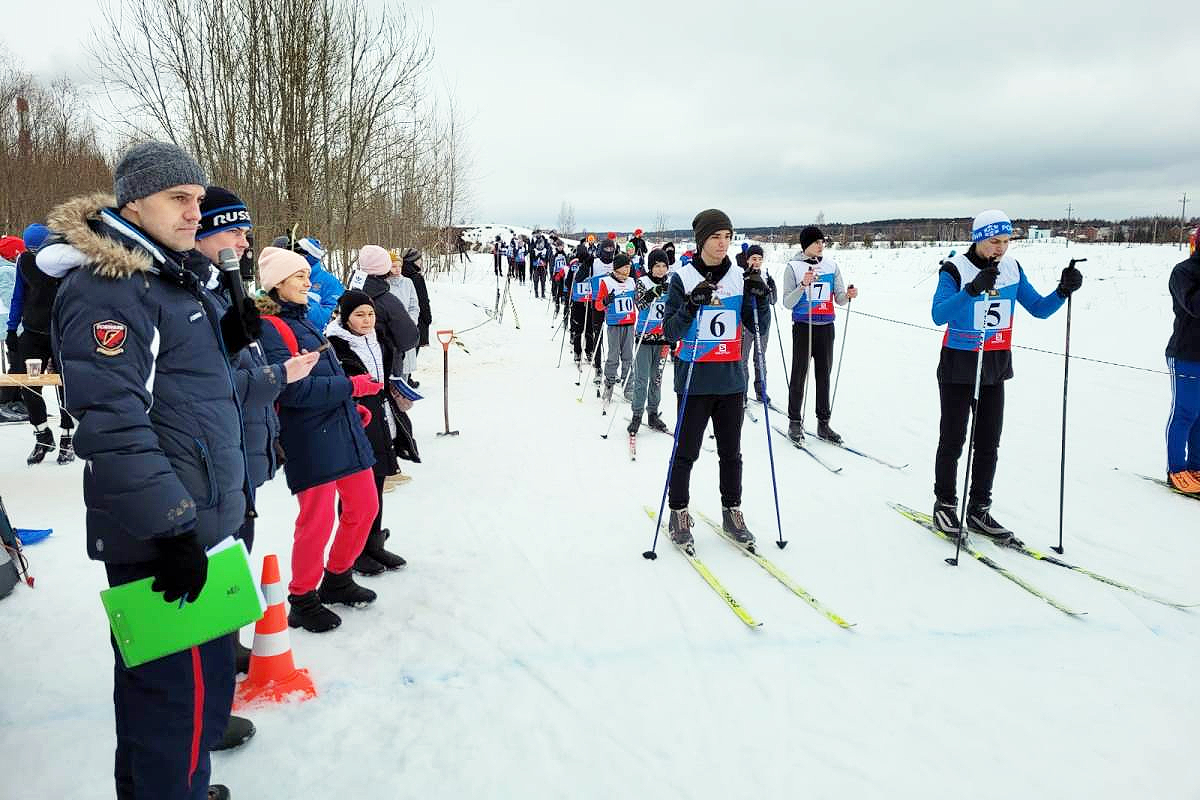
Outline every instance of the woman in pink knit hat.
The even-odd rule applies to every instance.
[[[289,587],[289,625],[320,633],[336,628],[342,620],[326,606],[337,603],[361,608],[376,600],[376,593],[353,582],[352,568],[363,549],[378,509],[373,470],[375,453],[363,429],[370,422],[370,412],[354,400],[379,393],[385,386],[368,374],[347,377],[333,351],[325,350],[308,377],[284,387],[279,396],[280,442],[286,457],[284,469],[289,488],[297,497],[300,507],[295,526]],[[268,246],[259,255],[260,284],[268,294],[258,299],[263,319],[261,342],[270,363],[282,363],[297,353],[317,351],[329,343],[308,317],[309,265],[302,255]],[[338,527],[326,561],[325,553],[337,516]]]

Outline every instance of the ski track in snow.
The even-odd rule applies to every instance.
[[[412,413],[424,463],[403,467],[415,480],[384,496],[390,546],[410,561],[406,570],[363,581],[381,596],[369,610],[338,609],[344,625],[328,635],[290,632],[297,664],[309,669],[320,694],[313,702],[252,710],[259,734],[241,750],[214,755],[214,780],[230,785],[235,797],[476,798],[747,797],[884,798],[1200,797],[1196,667],[1200,653],[1200,614],[1168,608],[980,541],[979,550],[1086,616],[1072,620],[967,557],[950,569],[945,544],[887,507],[889,500],[928,510],[939,406],[934,378],[940,335],[852,314],[833,424],[850,445],[911,466],[900,472],[827,447],[818,453],[845,468],[838,477],[774,439],[786,549],[778,551],[763,422],[744,421],[745,513],[767,556],[856,629],[839,630],[702,524],[695,529],[698,554],[764,628],[747,630],[660,535],[656,562],[641,558],[655,530],[641,506],[658,506],[672,440],[657,434],[640,435],[637,462],[629,462],[624,434],[600,439],[608,424],[592,391],[579,395],[568,352],[561,369],[548,306],[513,284],[521,330],[511,314],[462,335],[468,349],[450,348],[450,423],[462,436],[443,439],[441,354],[436,343],[417,360],[423,399]],[[5,800],[112,796],[111,652],[99,599],[104,570],[84,557],[80,465],[24,468],[28,426],[0,426],[0,483],[14,526],[55,529],[52,538],[27,550],[38,589],[19,588],[0,604],[6,683],[0,710],[0,752],[20,761],[21,773],[0,791]],[[1161,473],[1168,377],[1078,361],[1071,366],[1065,559],[1172,599],[1196,602],[1197,506],[1130,473]],[[1037,289],[1049,292],[1069,257],[1089,257],[1073,314],[1073,354],[1161,369],[1171,319],[1165,276],[1182,255],[1175,248],[1017,244],[1013,249]],[[1038,550],[1056,543],[1062,358],[1018,349],[1010,382],[993,512]],[[831,252],[862,294],[852,308],[927,326],[939,249]],[[496,299],[490,254],[477,254],[464,282],[462,269],[429,278],[436,328],[476,326]],[[285,581],[295,505],[281,476],[260,491],[255,569],[266,552],[281,553]],[[1014,342],[1061,352],[1065,312],[1042,322],[1017,313]],[[718,516],[716,454],[704,451],[692,474],[693,509]],[[778,406],[787,400],[775,333],[767,347],[768,384]],[[674,429],[672,371],[664,372],[664,416]],[[777,278],[787,253],[768,249],[768,265]],[[839,309],[836,349],[847,331]]]

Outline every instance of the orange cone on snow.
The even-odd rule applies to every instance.
[[[316,696],[317,692],[306,670],[296,668],[291,651],[285,605],[286,591],[281,581],[277,556],[269,553],[264,560],[261,586],[268,607],[263,617],[257,622],[248,676],[236,688],[233,709],[237,710],[253,704],[291,700],[306,700]]]

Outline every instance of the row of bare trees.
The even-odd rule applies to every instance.
[[[49,210],[64,198],[86,191],[112,188],[111,173],[82,99],[70,81],[61,80],[49,85],[40,84],[0,54],[0,233],[19,233],[28,223],[44,220]]]
[[[368,6],[363,0],[109,0],[90,47],[114,112],[110,121],[125,139],[167,138],[195,154],[213,181],[238,193],[250,206],[261,238],[297,228],[298,235],[313,235],[342,253],[335,261],[344,273],[355,250],[364,243],[441,249],[467,194],[466,157],[462,127],[452,101],[442,107],[431,100],[427,82],[434,51],[426,27],[399,5]]]

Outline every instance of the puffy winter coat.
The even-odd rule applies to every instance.
[[[38,251],[37,266],[53,278],[64,277],[53,308],[51,331],[54,354],[62,374],[67,409],[78,422],[74,448],[86,462],[83,480],[89,557],[112,563],[146,562],[159,556],[156,540],[194,531],[204,547],[237,533],[246,517],[248,497],[240,406],[219,330],[218,304],[193,272],[183,266],[188,256],[161,248],[143,231],[117,214],[112,196],[95,195],[71,200],[54,210],[47,221],[55,236]]]
[[[18,257],[17,266],[23,281],[22,326],[24,330],[49,335],[51,313],[61,281],[38,270],[35,253],[25,252]]]
[[[402,303],[395,295],[391,294],[389,285],[385,279],[379,276],[368,276],[365,280],[362,289],[374,302],[376,314],[376,327],[380,340],[385,343],[391,351],[390,376],[397,376],[405,374],[403,363],[405,352],[418,346],[419,336],[416,326]]]
[[[311,288],[309,292],[308,317],[319,330],[324,330],[337,306],[337,301],[345,290],[341,282],[316,259],[305,254],[311,268],[310,275]]]
[[[376,394],[362,397],[356,400],[371,412],[371,419],[364,431],[372,447],[376,462],[375,468],[376,474],[391,475],[397,471],[398,464],[386,415],[390,410],[394,422],[399,411],[392,404],[387,388]],[[326,330],[334,352],[347,376],[380,373],[385,362],[383,348],[379,347],[377,337],[369,348],[372,352],[373,369],[369,370],[358,353],[352,347],[349,337],[354,335],[335,323]]]
[[[1169,281],[1169,288],[1172,298],[1174,314],[1174,322],[1173,331],[1166,350],[1166,356],[1187,361],[1200,361],[1200,247],[1191,257],[1177,264],[1172,271]]]
[[[373,466],[375,459],[372,448],[366,437],[352,397],[352,386],[333,352],[325,351],[307,378],[285,386],[279,396],[280,441],[286,458],[284,470],[289,489],[295,494],[306,489],[342,478]],[[258,300],[261,313],[279,317],[296,337],[297,350],[316,351],[326,340],[309,319],[307,306],[293,303],[279,303],[265,296]],[[273,364],[285,362],[293,354],[272,323],[263,321],[261,342],[268,361]]]
[[[432,321],[431,308],[428,291],[424,275],[420,265],[413,261],[406,260],[402,267],[402,274],[412,281],[418,298],[419,312],[417,323],[420,338],[419,346],[429,346],[429,327]]]

